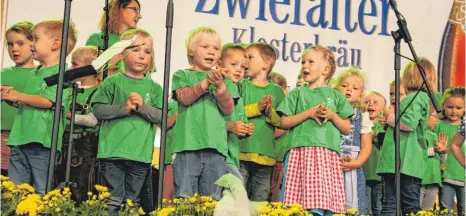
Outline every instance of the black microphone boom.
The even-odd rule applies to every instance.
[[[79,78],[97,74],[97,72],[92,65],[88,65],[86,66],[66,71],[64,75],[63,82],[65,83]],[[51,76],[44,78],[44,80],[48,86],[52,86],[58,84],[59,73]]]

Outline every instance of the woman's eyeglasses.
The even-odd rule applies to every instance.
[[[136,7],[123,7],[126,9],[130,9],[134,11],[138,14],[140,14],[140,8]]]

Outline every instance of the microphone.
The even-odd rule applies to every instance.
[[[93,66],[92,65],[88,65],[86,66],[66,71],[64,75],[64,81],[65,83],[79,78],[97,74],[97,72]],[[58,74],[56,74],[51,76],[44,78],[44,80],[48,86],[52,86],[58,84]]]

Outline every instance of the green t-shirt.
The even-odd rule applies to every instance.
[[[28,77],[29,73],[35,69],[33,68],[27,68],[10,67],[1,69],[1,85],[8,85],[14,88],[16,91],[23,92],[24,87]],[[1,102],[1,130],[11,130],[13,125],[14,119],[18,111],[15,107],[9,105],[5,102]]]
[[[103,48],[104,43],[103,39],[104,33],[102,32],[96,32],[98,33],[94,33],[87,39],[86,44],[86,45],[95,46],[99,48]],[[110,47],[121,39],[121,34],[111,33],[109,33],[109,37],[108,46]]]
[[[321,104],[327,107],[344,119],[349,118],[353,113],[353,108],[344,95],[340,92],[327,86],[312,89],[307,86],[302,86],[292,90],[278,108],[278,112],[288,116],[292,116]],[[293,148],[302,147],[324,147],[340,153],[340,137],[341,133],[330,120],[320,126],[314,119],[307,119],[300,124],[290,129],[292,133],[292,138],[288,145],[286,152]]]
[[[21,103],[18,109],[18,113],[15,119],[8,142],[6,143],[10,146],[22,145],[35,142],[40,143],[45,147],[50,148],[54,119],[54,109],[40,109]],[[47,86],[44,80],[45,77],[48,77],[58,73],[59,65],[55,65],[47,68],[38,67],[27,75],[25,86],[22,93],[30,95],[39,95],[55,103],[56,97],[57,85]],[[64,113],[66,113],[69,107],[71,96],[71,89],[68,88],[63,90],[62,105],[63,103],[59,127],[57,147],[59,151],[61,150],[62,138],[66,116]]]
[[[151,163],[155,137],[156,125],[149,122],[139,115],[134,113],[126,117],[117,119],[102,121],[100,127],[99,142],[97,158],[120,158],[147,163]],[[124,105],[128,99],[130,92],[137,92],[143,99],[145,104],[149,106],[161,109],[162,105],[162,87],[156,83],[148,75],[141,79],[137,79],[129,77],[125,74],[117,74],[107,78],[99,88],[92,101],[92,105],[99,103],[113,105]]]
[[[172,144],[173,134],[173,129],[175,125],[174,124],[171,128],[167,129],[166,139],[165,154],[165,164],[171,164],[172,160],[171,158],[172,152],[172,148],[173,142]],[[175,114],[178,110],[178,102],[174,100],[170,102],[168,106],[168,115],[167,113],[168,118]]]
[[[173,129],[176,136],[173,137],[172,153],[175,153],[185,151],[193,151],[205,149],[215,149],[226,158],[228,153],[227,140],[227,131],[224,116],[219,109],[214,95],[209,91],[200,96],[193,104],[186,106],[179,104],[177,122]],[[191,87],[195,85],[206,78],[208,74],[207,72],[203,72],[191,70],[177,70],[173,76],[172,85],[172,90],[176,96],[175,90],[185,87]],[[231,89],[232,82],[225,82],[228,89]]]
[[[292,138],[291,131],[287,131],[286,133],[277,139],[275,139],[276,160],[278,162],[283,162],[288,148],[288,144],[290,143]]]
[[[380,118],[377,123],[371,128],[374,133],[372,137],[372,151],[370,156],[368,160],[364,163],[363,168],[366,180],[371,181],[381,181],[381,176],[377,175],[376,171],[380,155],[381,146],[383,141],[383,136],[385,135],[385,131],[381,125],[380,124]]]
[[[231,132],[228,132],[228,141],[227,139],[228,147],[228,155],[226,159],[226,163],[232,165],[233,165],[239,168],[240,165],[239,158],[241,143],[244,139],[243,137],[239,137],[239,136]],[[244,106],[244,102],[242,98],[238,97],[236,97],[235,100],[236,102],[233,113],[230,115],[225,117],[225,121],[230,122],[237,121],[241,121],[247,123],[247,118],[245,115]],[[233,84],[235,88],[230,91],[235,92],[236,92],[236,95],[239,96],[238,88],[237,84]]]
[[[427,122],[429,115],[429,110],[430,100],[426,92],[420,92],[419,94],[414,100],[409,107],[407,107],[414,97],[416,92],[408,94],[401,102],[400,107],[401,112],[406,109],[404,114],[401,118],[402,123],[415,130],[411,132],[401,131],[400,136],[400,145],[401,173],[410,176],[422,179],[424,171],[424,159],[427,152],[427,145],[425,139],[425,134],[427,130]],[[377,171],[378,174],[389,173],[395,173],[395,157],[394,128],[390,126],[387,131],[381,151]]]
[[[447,153],[447,158],[445,162],[444,161],[445,167],[445,169],[443,173],[443,178],[446,179],[460,181],[464,182],[465,180],[465,170],[456,159],[451,151]],[[437,134],[441,132],[445,133],[447,135],[448,139],[448,147],[452,146],[451,145],[451,142],[457,133],[460,126],[460,124],[456,125],[453,125],[448,123],[443,120],[437,122],[436,126],[434,128],[434,132]],[[465,145],[461,145],[463,146],[461,148],[463,153],[465,153]]]
[[[248,119],[250,123],[254,124],[254,131],[253,135],[249,137],[242,143],[241,148],[241,153],[255,153],[276,159],[276,154],[274,146],[274,130],[275,130],[274,126],[266,122],[266,118],[265,115],[259,115]],[[271,82],[266,86],[259,86],[254,84],[251,80],[246,79],[241,82],[240,87],[240,94],[244,101],[245,105],[255,104],[259,102],[265,95],[269,95],[273,96],[272,109],[276,110],[278,106],[283,100],[285,97],[283,90],[277,85]]]
[[[424,185],[437,184],[441,186],[442,185],[441,176],[441,167],[440,169],[441,164],[440,155],[436,152],[435,155],[430,157],[426,153],[424,159],[425,159],[424,176],[423,176],[421,184]],[[425,134],[425,137],[427,142],[428,148],[434,148],[436,142],[437,136],[438,135],[431,131],[432,130],[427,130]]]

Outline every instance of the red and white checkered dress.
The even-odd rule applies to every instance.
[[[294,148],[290,150],[287,165],[284,198],[284,204],[288,204],[297,203],[301,205],[306,209],[323,209],[338,213],[342,213],[346,212],[346,206],[344,190],[343,173],[340,165],[338,153],[327,148],[319,147],[303,147],[301,148]]]

